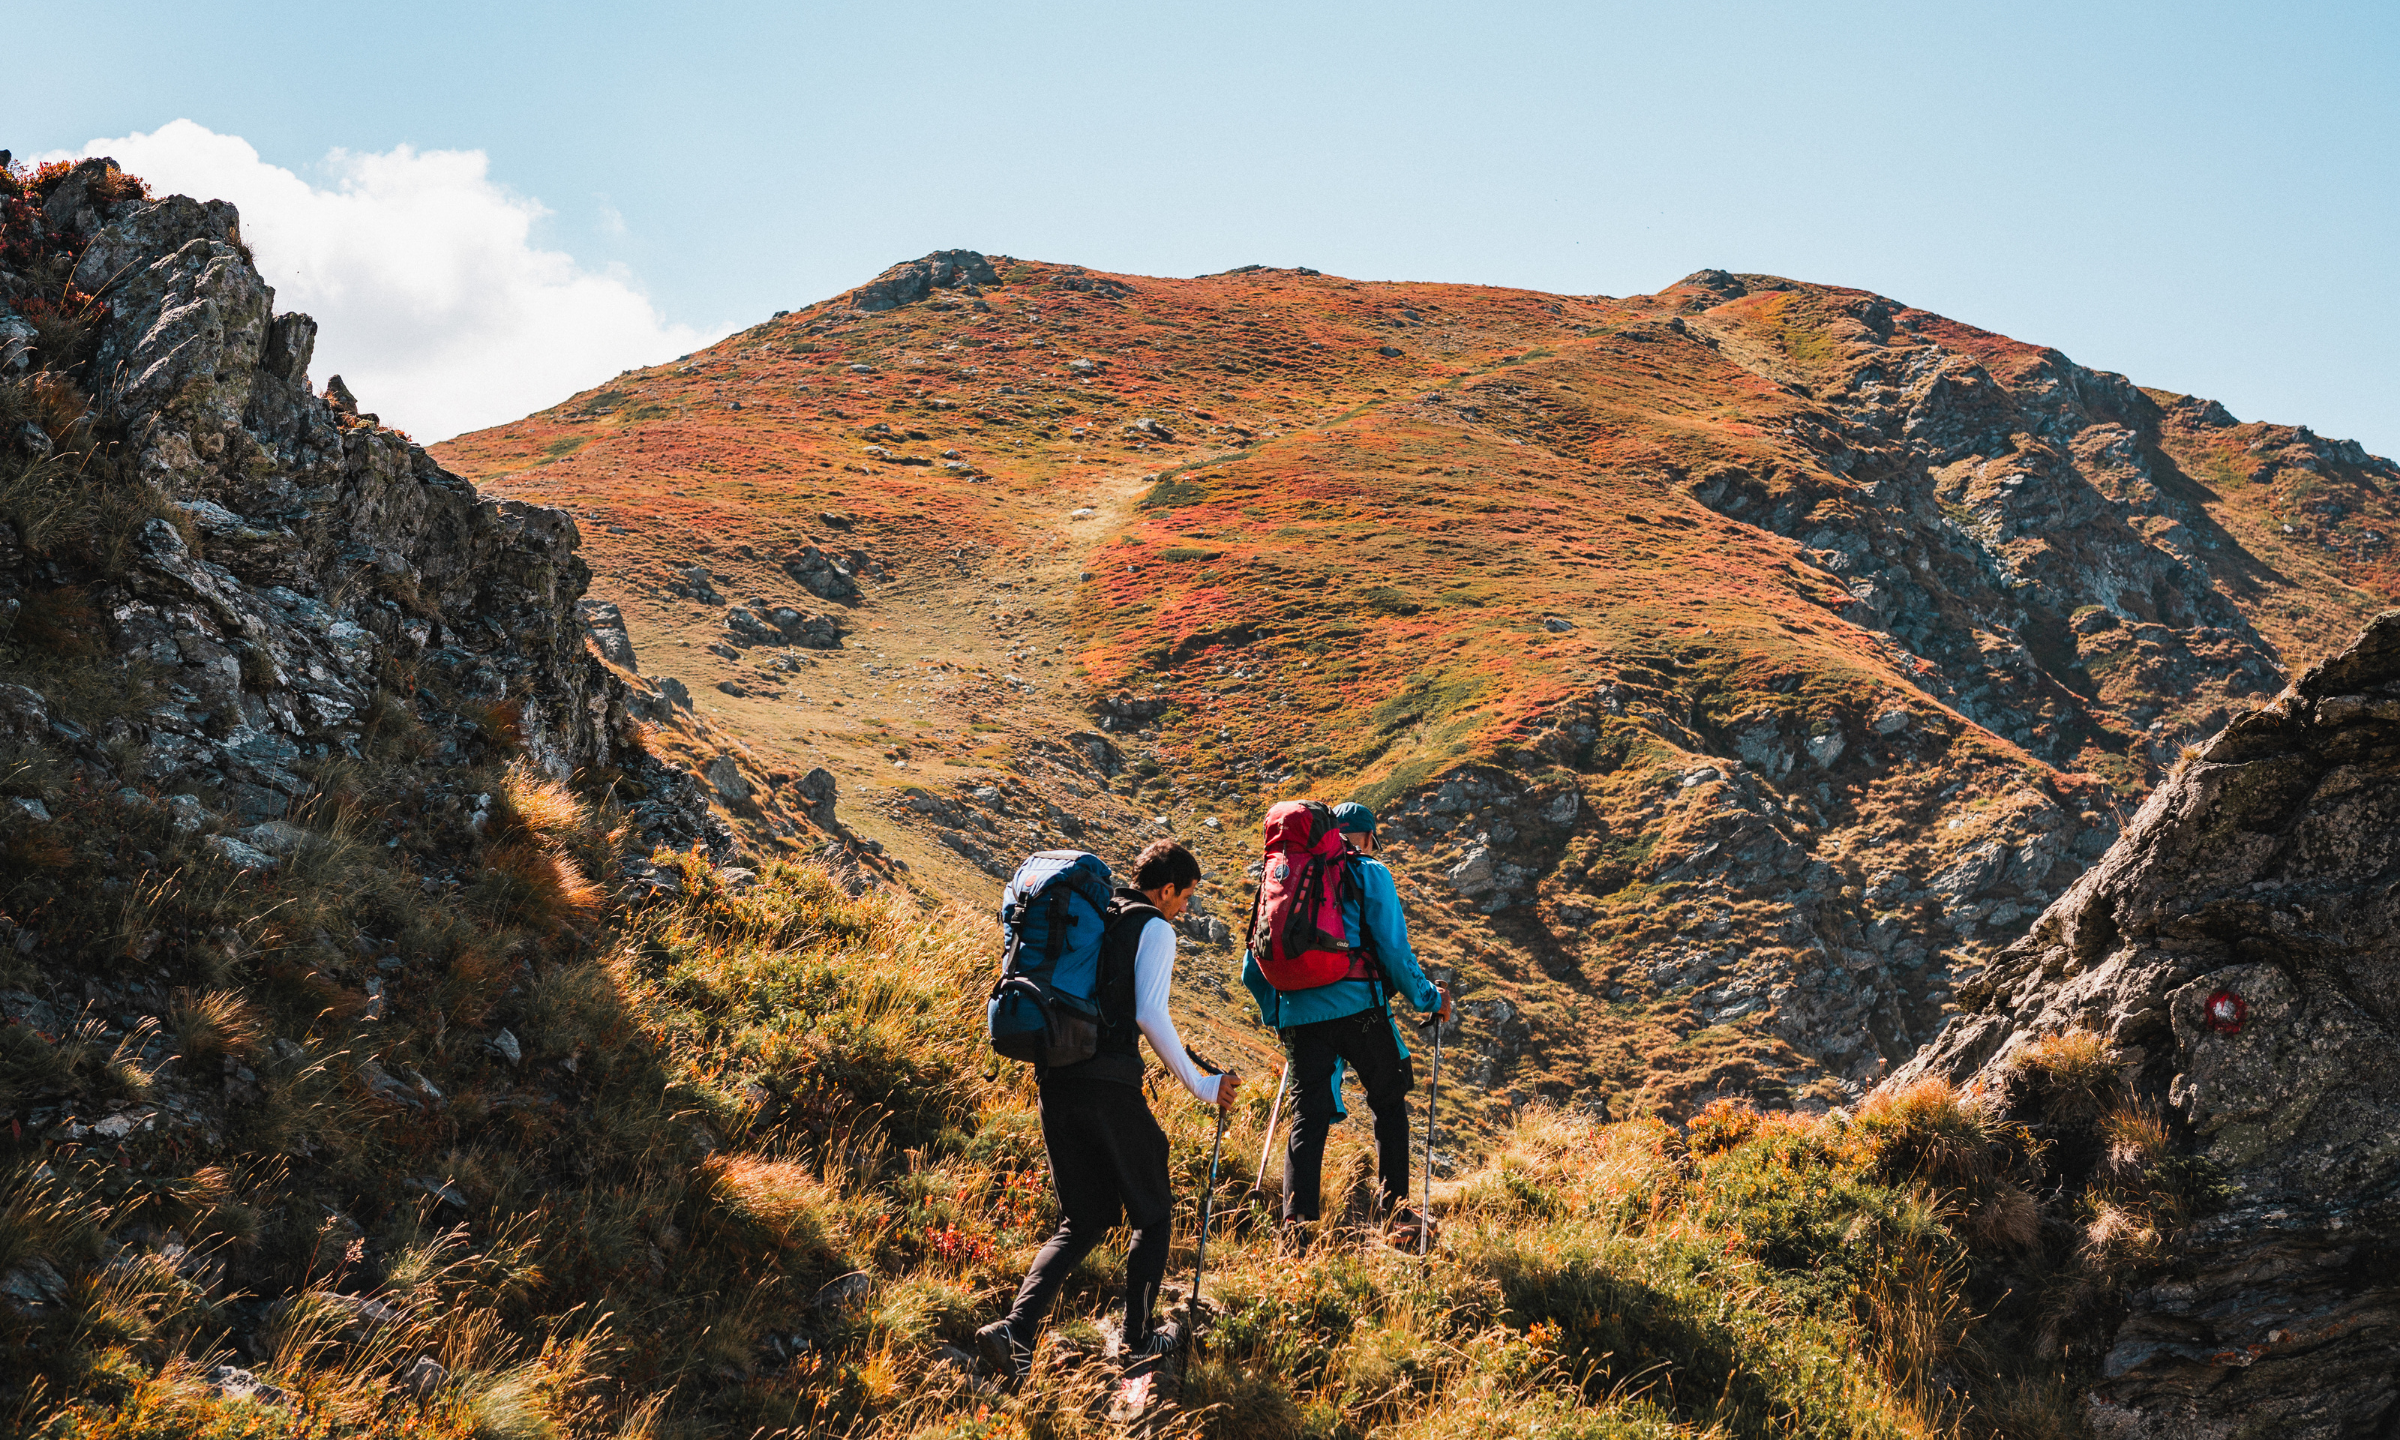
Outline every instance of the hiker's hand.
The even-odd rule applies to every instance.
[[[1216,1097],[1216,1104],[1221,1111],[1230,1111],[1234,1101],[1240,1082],[1238,1074],[1230,1069],[1220,1074]]]

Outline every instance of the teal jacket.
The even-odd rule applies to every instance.
[[[1426,977],[1412,949],[1392,872],[1376,859],[1356,856],[1354,863],[1364,904],[1364,930],[1390,982],[1389,990],[1405,998],[1420,1013],[1432,1013],[1440,1004],[1439,990]],[[1366,980],[1344,980],[1303,991],[1279,992],[1268,983],[1254,956],[1245,952],[1241,979],[1257,1003],[1262,1021],[1277,1030],[1353,1015],[1376,1006],[1378,985]],[[1360,945],[1363,925],[1358,896],[1344,902],[1346,941],[1354,949]],[[1403,1037],[1402,1054],[1409,1052]]]

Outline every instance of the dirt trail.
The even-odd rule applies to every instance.
[[[1067,737],[1094,735],[1090,684],[1075,654],[1076,610],[1098,553],[1132,527],[1157,462],[1093,469],[1034,498],[997,492],[990,503],[1017,532],[996,544],[918,543],[861,531],[842,538],[874,555],[885,578],[862,577],[863,599],[842,616],[849,633],[838,651],[759,647],[731,659],[709,648],[724,638],[725,603],[702,604],[641,581],[641,574],[705,563],[725,601],[784,597],[816,610],[772,564],[737,547],[659,532],[599,553],[590,595],[620,605],[643,675],[682,681],[701,724],[665,728],[659,740],[696,769],[725,752],[791,803],[798,779],[820,765],[837,777],[841,826],[902,863],[894,877],[931,902],[991,913],[1004,875],[1028,852],[1065,844],[1090,850],[1120,868],[1150,841],[1171,834],[1193,847],[1207,872],[1177,972],[1177,1010],[1188,1041],[1217,1062],[1272,1076],[1277,1053],[1236,982],[1239,955],[1226,928],[1207,934],[1206,919],[1235,920],[1246,899],[1247,828],[1229,810],[1220,829],[1198,789],[1158,785],[1137,799],[1151,738],[1140,730],[1106,735],[1109,775]],[[762,853],[782,848],[770,835],[774,809],[730,808]],[[805,848],[821,838],[801,828],[789,843]]]
[[[896,550],[872,544],[885,575],[845,617],[851,632],[840,651],[754,650],[729,660],[707,648],[721,635],[723,609],[655,592],[606,572],[596,576],[591,594],[620,604],[645,675],[674,677],[690,688],[697,710],[758,775],[793,777],[821,765],[838,778],[843,823],[905,861],[918,881],[953,895],[978,893],[992,883],[973,860],[936,838],[941,827],[905,803],[911,787],[944,794],[1015,776],[1094,833],[1078,843],[1133,829],[1147,820],[1094,781],[1018,763],[1026,749],[1092,729],[1086,682],[1073,656],[1074,611],[1091,554],[1123,531],[1148,483],[1144,472],[1127,466],[1055,488],[1022,517],[1031,532],[1014,548],[962,546]],[[719,589],[730,598],[787,593],[792,586],[765,565],[719,556],[697,557],[720,569]],[[1019,837],[975,831],[984,849],[1007,859]]]

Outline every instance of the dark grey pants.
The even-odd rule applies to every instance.
[[[1043,1080],[1040,1103],[1045,1149],[1063,1214],[1061,1222],[1024,1279],[1007,1318],[1014,1340],[1030,1349],[1057,1294],[1078,1263],[1123,1218],[1132,1232],[1126,1267],[1126,1340],[1135,1344],[1150,1330],[1155,1300],[1166,1269],[1171,1238],[1171,1195],[1168,1172],[1168,1140],[1149,1110],[1139,1087],[1102,1080]]]
[[[1339,1102],[1334,1078],[1337,1060],[1359,1076],[1373,1112],[1382,1198],[1388,1210],[1408,1197],[1410,1182],[1410,1127],[1407,1096],[1413,1085],[1413,1064],[1400,1051],[1387,1010],[1376,1009],[1284,1030],[1296,1115],[1287,1143],[1284,1214],[1287,1219],[1314,1220],[1320,1216],[1323,1153]]]

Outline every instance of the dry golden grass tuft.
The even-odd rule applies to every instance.
[[[2009,1057],[2013,1080],[2026,1088],[2047,1119],[2059,1124],[2084,1125],[2095,1123],[2123,1094],[2122,1058],[2096,1033],[2082,1029],[2071,1029],[2036,1039]]]
[[[1951,1189],[1975,1188],[1987,1183],[1995,1172],[1993,1145],[2000,1137],[2000,1125],[1982,1097],[1963,1093],[1940,1080],[1927,1079],[1895,1092],[1876,1092],[1857,1110],[1857,1125],[1873,1146],[1876,1160],[1887,1173]]]
[[[1300,1440],[1307,1432],[1307,1416],[1279,1377],[1252,1371],[1227,1360],[1204,1358],[1190,1366],[1183,1377],[1185,1410],[1197,1416],[1199,1433],[1211,1440]]]
[[[2164,1237],[2157,1214],[2144,1206],[2126,1204],[2105,1196],[2096,1196],[2090,1201],[2078,1244],[2078,1259],[2088,1270],[2103,1275],[2119,1274],[2155,1262],[2162,1254]]]
[[[1956,1208],[1963,1231],[1974,1243],[2011,1247],[2029,1246],[2039,1233],[2039,1206],[2011,1172],[2010,1159],[2021,1154],[2026,1137],[2000,1120],[1987,1096],[1962,1091],[1930,1078],[1900,1090],[1872,1094],[1857,1112],[1857,1128],[1870,1146],[1880,1173],[1929,1187]]]
[[[2154,1104],[2140,1104],[2112,1110],[2102,1118],[2099,1131],[2105,1146],[2101,1159],[2101,1175],[2109,1182],[2128,1186],[2145,1185],[2171,1155],[2170,1136],[2161,1110]]]
[[[546,775],[528,761],[520,757],[509,764],[502,780],[488,833],[499,840],[522,834],[545,844],[561,846],[571,843],[590,829],[594,819],[584,803],[565,784]]]
[[[485,871],[472,888],[470,899],[499,925],[522,927],[543,935],[589,936],[602,911],[605,895],[562,850],[533,839],[517,839],[495,845],[485,856]]]
[[[702,1180],[713,1203],[710,1221],[729,1246],[764,1255],[796,1250],[805,1258],[822,1259],[832,1255],[843,1232],[840,1190],[806,1164],[738,1155],[711,1156],[702,1167]]]
[[[76,427],[94,411],[91,399],[67,375],[54,371],[42,371],[28,377],[22,382],[25,409],[30,412],[30,419],[55,443],[68,441]]]
[[[259,1006],[236,990],[218,990],[197,994],[186,991],[178,995],[169,1011],[169,1023],[187,1067],[206,1067],[228,1056],[240,1059],[254,1058],[268,1038],[266,1018]]]

